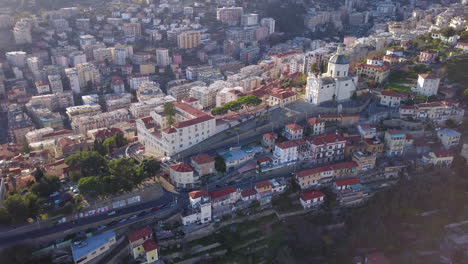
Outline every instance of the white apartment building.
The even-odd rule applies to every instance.
[[[275,163],[287,163],[297,161],[299,158],[298,146],[296,141],[284,141],[286,142],[277,143],[275,146],[274,150],[273,155],[275,159]]]
[[[440,78],[433,74],[419,74],[418,77],[416,88],[416,92],[423,95],[428,96],[437,95],[438,90],[440,82]]]
[[[74,93],[78,94],[81,92],[81,88],[78,75],[76,68],[69,68],[65,69],[65,74],[69,81],[70,87],[73,92]]]
[[[157,65],[161,67],[165,67],[171,64],[171,60],[169,54],[169,50],[165,48],[157,48],[156,51],[156,61]]]
[[[100,128],[108,127],[112,125],[123,121],[127,121],[129,118],[129,113],[127,109],[119,109],[114,111],[102,113],[96,115],[90,116],[85,116],[74,118],[71,124],[73,130],[77,133],[85,134],[89,130]]]
[[[164,156],[171,156],[194,145],[195,145],[212,136],[216,133],[216,122],[213,117],[198,110],[187,104],[174,102],[173,103],[177,113],[175,118],[177,122],[170,127],[161,130],[162,127],[157,127],[155,121],[159,118],[155,112],[151,112],[151,117],[144,118],[136,120],[139,141],[145,146],[145,150],[148,154],[161,157]],[[159,124],[166,126],[159,120]]]
[[[149,100],[153,98],[161,98],[165,96],[165,95],[160,88],[159,84],[155,82],[151,81],[149,81],[141,83],[137,89],[137,98],[139,102],[145,101]]]
[[[50,87],[48,83],[43,81],[36,81],[35,84],[36,89],[38,94],[42,94],[49,93],[50,91]]]
[[[226,103],[237,100],[242,96],[245,95],[241,92],[242,88],[243,87],[233,87],[235,88],[226,87],[217,93],[216,98],[216,107],[222,106]]]
[[[108,47],[110,48],[102,48],[94,49],[93,52],[93,57],[95,61],[100,62],[105,62],[106,60],[109,62],[113,62],[114,60],[114,48],[112,47]]]
[[[193,187],[198,179],[199,178],[194,176],[194,170],[187,163],[181,162],[180,163],[174,164],[169,166],[169,176],[171,181],[176,187],[181,188],[188,188]]]
[[[272,18],[262,18],[260,21],[260,25],[268,28],[268,32],[270,35],[274,33],[275,31],[275,20]]]
[[[89,81],[93,84],[95,84],[100,83],[101,77],[100,73],[96,66],[93,64],[89,63],[86,63],[82,64],[77,64],[76,69],[80,86],[80,88],[83,88],[87,86]]]
[[[63,86],[62,82],[61,77],[60,75],[48,75],[48,79],[50,86],[51,91],[55,93],[56,92],[62,92],[63,90]]]
[[[458,132],[452,129],[446,128],[443,129],[437,132],[437,136],[440,141],[445,148],[448,149],[452,147],[454,147],[458,145],[460,141],[461,133]]]
[[[72,121],[77,118],[85,116],[89,116],[96,115],[102,113],[100,104],[94,104],[92,105],[84,105],[74,106],[66,108],[66,113],[71,122]]]
[[[169,95],[166,96],[162,98],[156,98],[150,99],[146,101],[136,102],[138,103],[132,103],[129,108],[130,113],[132,114],[133,118],[140,118],[150,116],[150,112],[163,105],[168,102],[175,102],[176,100],[175,98]]]
[[[32,43],[32,37],[31,33],[32,27],[32,22],[24,19],[22,19],[16,23],[14,28],[13,29],[13,33],[14,39],[16,44],[27,44]]]
[[[149,82],[150,80],[148,75],[134,74],[136,75],[133,75],[128,79],[130,88],[133,90],[135,90],[139,88],[142,83]]]
[[[5,53],[7,61],[13,67],[23,68],[26,64],[26,56],[27,56],[26,52],[22,51],[10,51],[12,52],[7,52]]]
[[[42,60],[38,57],[31,57],[27,58],[27,63],[28,67],[33,74],[34,75],[34,79],[39,80],[41,77],[41,71],[43,64],[42,65]]]
[[[196,86],[191,88],[190,92],[190,96],[197,99],[204,110],[205,109],[212,108],[216,106],[216,99],[218,92],[227,87],[231,87],[231,83],[224,81],[217,81],[207,87],[205,86]]]
[[[65,108],[70,107],[74,105],[73,97],[73,93],[70,91],[66,91],[62,92],[58,92],[51,94],[47,94],[36,96],[31,97],[29,104],[34,105],[39,105],[52,111],[56,111],[56,110]]]

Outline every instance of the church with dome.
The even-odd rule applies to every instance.
[[[309,77],[307,79],[306,94],[307,102],[316,105],[318,105],[324,102],[335,100],[337,102],[344,101],[350,99],[356,89],[357,85],[358,77],[349,73],[349,61],[343,53],[345,47],[341,44],[337,48],[337,53],[330,58],[328,62],[327,72],[323,74],[313,73],[309,73]]]

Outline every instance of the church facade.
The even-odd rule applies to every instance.
[[[329,101],[337,101],[335,102],[344,101],[350,99],[357,86],[358,77],[349,73],[349,61],[343,54],[343,44],[338,47],[337,53],[330,58],[328,64],[327,72],[323,74],[314,73],[310,73],[307,79],[306,94],[307,102],[316,105]]]

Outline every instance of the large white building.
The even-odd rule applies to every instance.
[[[169,55],[169,49],[163,48],[160,48],[156,49],[156,62],[158,66],[162,67],[166,67],[166,66],[171,64],[171,61]]]
[[[98,69],[94,64],[89,63],[85,63],[83,64],[78,64],[76,67],[76,71],[77,71],[80,88],[86,87],[89,81],[93,84],[99,83],[101,79],[101,77],[100,73]]]
[[[312,73],[307,79],[307,85],[306,90],[307,102],[316,105],[320,104],[324,102],[333,100],[338,102],[350,99],[354,91],[356,91],[357,82],[358,78],[355,76],[351,76],[349,72],[349,61],[343,54],[344,45],[340,45],[336,54],[331,57],[328,63],[328,68],[325,74]]]
[[[69,68],[65,69],[65,74],[67,77],[69,81],[70,87],[73,92],[73,93],[77,93],[77,94],[81,92],[81,89],[77,71],[76,68]]]
[[[176,111],[175,119],[176,123],[170,126],[166,123],[168,118],[161,113],[155,111],[151,112],[151,116],[136,120],[138,139],[145,147],[145,152],[148,154],[161,157],[164,156],[171,156],[179,152],[189,148],[216,134],[216,122],[213,117],[187,104],[175,102],[173,104]]]
[[[13,67],[18,67],[20,68],[25,66],[26,64],[26,52],[22,51],[10,51],[12,52],[7,52],[5,53],[8,63]]]
[[[61,92],[63,91],[63,87],[62,80],[60,75],[48,75],[48,79],[50,86],[51,91],[54,92]]]
[[[269,32],[269,34],[273,34],[275,31],[275,20],[272,18],[262,18],[260,22],[261,26],[266,27],[268,28]]]
[[[79,117],[73,120],[71,124],[73,130],[77,133],[86,134],[90,130],[100,128],[108,127],[119,122],[126,121],[129,119],[129,114],[128,110],[124,109],[119,109],[114,111],[102,113],[91,116],[85,116]]]
[[[16,23],[14,28],[13,31],[14,39],[16,44],[27,44],[32,43],[32,37],[31,32],[32,26],[32,22],[22,19]]]
[[[428,96],[437,95],[438,90],[440,82],[440,78],[439,78],[433,74],[419,74],[418,77],[416,88],[416,92],[423,95]]]

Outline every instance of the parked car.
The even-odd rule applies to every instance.
[[[116,213],[116,211],[112,211],[107,214],[109,216],[117,214]]]
[[[130,220],[137,218],[137,215],[133,215],[128,218]]]

